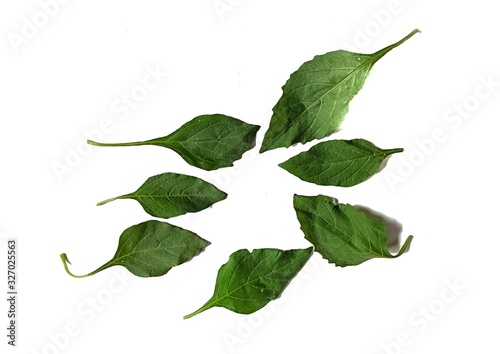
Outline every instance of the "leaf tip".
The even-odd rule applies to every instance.
[[[288,160],[283,162],[282,162],[278,164],[279,167],[287,171],[288,171],[287,164]]]
[[[313,253],[314,255],[315,250],[314,246],[309,246],[311,247],[306,248],[306,250],[309,254],[309,258],[312,257]]]
[[[417,28],[416,28],[408,34],[405,38],[405,39],[409,39],[410,38],[414,35],[422,32]]]
[[[383,150],[386,155],[389,156],[393,154],[399,153],[403,153],[404,152],[404,148],[396,148],[392,149],[389,149]]]
[[[259,150],[260,155],[261,154],[269,150],[264,144],[262,144]]]
[[[278,144],[276,144],[274,138],[270,137],[269,134],[269,129],[265,134],[259,152],[261,154],[268,151],[281,147],[283,147]]]
[[[399,257],[410,250],[410,246],[414,237],[413,235],[409,235],[405,241],[403,245],[400,250],[393,258],[397,258]]]

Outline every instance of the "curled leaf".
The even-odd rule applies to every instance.
[[[136,276],[143,277],[157,277],[165,274],[172,268],[188,261],[203,251],[210,243],[192,232],[170,224],[163,222],[151,220],[130,227],[125,230],[120,237],[117,250],[112,259],[94,271],[85,275],[74,275],[68,268],[69,261],[67,255],[64,253],[60,256],[65,269],[68,274],[76,278],[81,278],[91,276],[101,271],[113,266],[123,266]]]
[[[396,258],[402,255],[410,246],[413,236],[409,236],[397,254],[393,255],[389,252],[387,244],[388,230],[380,219],[368,217],[365,213],[348,204],[334,204],[332,198],[323,195],[313,196],[294,195],[294,207],[303,232],[306,239],[314,245],[316,251],[330,262],[342,267],[357,265],[374,258]]]

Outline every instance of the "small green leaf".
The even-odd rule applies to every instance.
[[[384,150],[379,148],[367,140],[361,139],[353,140],[332,140],[319,143],[307,151],[299,154],[278,165],[304,181],[322,185],[349,187],[360,183],[366,180],[378,171],[383,161],[389,156],[394,153],[402,152],[404,149],[394,149]]]
[[[88,277],[110,267],[119,265],[125,267],[133,274],[140,277],[157,277],[165,274],[172,268],[188,261],[203,251],[210,243],[192,232],[167,223],[151,220],[133,226],[126,229],[120,237],[117,250],[113,258],[108,262],[94,271],[86,275],[76,276],[69,271],[68,265],[69,261],[65,253],[61,254],[61,258],[66,271],[70,275],[77,278]]]
[[[409,236],[397,254],[393,255],[388,251],[387,244],[388,230],[381,220],[370,217],[348,204],[334,204],[332,198],[323,195],[315,196],[306,196],[294,195],[294,207],[305,238],[313,244],[317,252],[330,262],[342,267],[360,264],[372,258],[397,258],[407,250],[414,236]]]
[[[272,300],[278,298],[295,275],[301,270],[312,254],[313,248],[282,251],[277,249],[257,249],[250,252],[246,250],[238,250],[230,256],[229,261],[220,268],[217,276],[214,294],[210,300],[198,310],[184,317],[185,320],[213,307],[223,307],[237,313],[250,314],[260,309]]]
[[[297,71],[293,73],[282,88],[283,94],[274,108],[269,128],[265,134],[260,153],[281,147],[288,147],[297,143],[304,143],[329,136],[339,127],[348,111],[348,104],[361,89],[369,72],[375,63],[390,51],[403,43],[419,31],[416,29],[403,39],[373,54],[366,54],[354,53],[342,50],[331,52],[317,56],[301,65]]]
[[[144,141],[125,143],[100,143],[88,139],[89,144],[97,146],[127,146],[154,145],[168,148],[176,152],[188,163],[193,166],[206,170],[213,170],[224,167],[232,166],[235,161],[240,159],[245,152],[253,147],[259,126],[246,123],[238,119],[220,114],[206,115],[199,116],[186,123],[168,136],[158,138]]]
[[[118,199],[133,199],[139,202],[146,212],[154,217],[167,218],[185,214],[189,212],[198,212],[226,198],[227,194],[221,191],[211,184],[199,178],[182,174],[170,173],[165,173],[148,178],[142,186],[134,192],[102,201],[97,204],[99,206]]]

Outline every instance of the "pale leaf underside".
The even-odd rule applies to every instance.
[[[304,143],[329,136],[339,127],[348,111],[348,104],[361,89],[369,72],[375,63],[387,53],[413,36],[419,30],[415,30],[401,40],[373,54],[366,54],[354,53],[342,50],[330,52],[323,55],[319,55],[301,65],[297,71],[293,73],[282,88],[283,94],[273,109],[270,125],[265,135],[260,151],[260,153],[280,147],[288,147],[297,143]]]

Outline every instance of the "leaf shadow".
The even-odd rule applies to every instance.
[[[381,173],[380,172],[384,169],[385,169],[388,162],[391,156],[389,156],[383,160],[375,174]]]
[[[402,224],[395,219],[388,216],[380,212],[374,210],[368,207],[361,205],[355,205],[355,207],[369,217],[379,219],[386,227],[388,232],[387,239],[387,245],[389,252],[394,253],[400,252],[401,244]]]
[[[392,154],[388,156],[383,160],[378,169],[375,173],[374,175],[378,174],[379,173],[386,168],[386,167],[388,163],[392,156],[396,155],[398,154]]]

